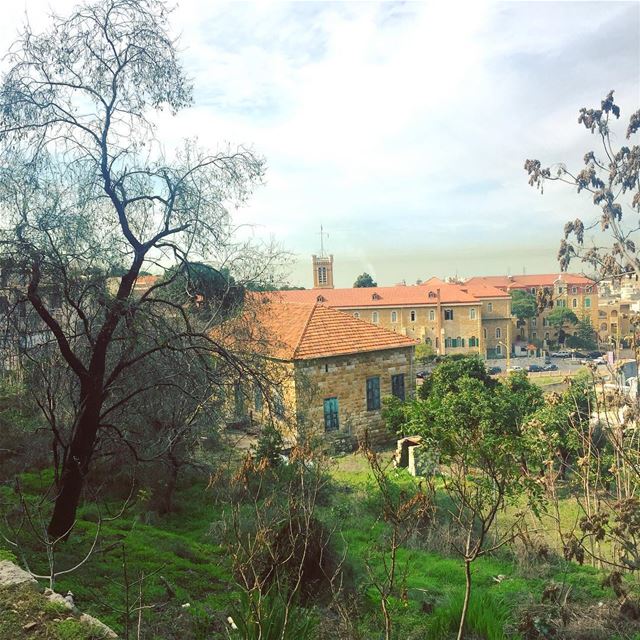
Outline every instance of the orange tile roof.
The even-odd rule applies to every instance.
[[[266,349],[269,356],[283,360],[303,360],[398,348],[408,348],[416,345],[418,341],[355,318],[351,315],[319,304],[311,304],[268,301],[254,310],[260,333],[266,337],[269,345]]]
[[[475,277],[467,280],[466,285],[482,284],[500,288],[505,290],[533,287],[552,287],[559,278],[566,284],[573,285],[580,285],[593,286],[597,283],[591,279],[582,275],[565,273],[557,274],[541,274],[506,276],[495,276]]]
[[[478,299],[465,289],[467,285],[459,285],[448,283],[435,279],[433,283],[429,281],[420,285],[404,285],[392,287],[353,288],[331,289],[318,289],[283,291],[273,294],[275,300],[286,302],[321,303],[326,306],[336,308],[348,308],[402,306],[433,305],[437,303],[437,290],[440,289],[441,304],[469,304],[478,303]],[[495,289],[495,297],[505,297],[504,292]]]

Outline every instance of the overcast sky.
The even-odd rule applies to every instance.
[[[172,22],[180,38],[184,63],[195,84],[195,105],[171,122],[161,121],[160,139],[197,136],[203,145],[214,147],[221,141],[248,144],[268,160],[268,177],[247,208],[237,213],[238,222],[251,223],[256,237],[274,237],[297,256],[290,282],[311,286],[310,254],[319,252],[319,224],[330,234],[324,245],[335,257],[336,285],[350,287],[357,274],[367,270],[381,285],[436,276],[557,271],[555,256],[564,221],[593,214],[588,200],[559,185],[550,186],[543,196],[528,186],[523,164],[526,157],[578,167],[585,152],[595,146],[595,138],[576,124],[580,106],[597,106],[609,89],[614,89],[623,113],[617,136],[622,144],[627,116],[640,107],[640,2],[475,2],[219,3],[208,0],[179,0]],[[75,3],[64,0],[14,0],[3,5],[0,23],[0,50],[6,50],[27,14],[35,30],[44,26],[49,9],[64,13]]]

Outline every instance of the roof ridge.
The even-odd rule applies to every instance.
[[[317,302],[310,305],[310,309],[302,331],[299,338],[296,343],[293,352],[293,358],[295,359],[302,344],[312,318],[318,306]]]

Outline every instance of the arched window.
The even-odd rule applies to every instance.
[[[429,309],[429,320],[431,321],[435,321],[435,310],[431,309],[430,311]]]
[[[416,320],[416,312],[415,310],[411,310],[410,313],[410,320],[411,322],[415,322]]]
[[[478,338],[474,337],[476,336],[471,336],[469,339],[468,343],[469,347],[475,347],[479,346]]]
[[[397,323],[397,311],[392,311],[391,314],[391,322],[393,323]]]
[[[501,337],[501,328],[497,327],[495,331],[495,337],[498,339],[502,338]]]
[[[572,306],[573,308],[577,308],[578,305],[577,300],[578,299],[574,298],[572,300]]]
[[[426,337],[425,340],[425,344],[427,345],[431,345],[432,343],[432,341],[430,337]]]
[[[469,313],[469,317],[471,320],[475,320],[476,318],[476,309],[474,308],[470,308]]]
[[[374,323],[378,323],[379,319],[379,315],[377,311],[373,311],[372,314],[372,322]]]
[[[446,338],[445,339],[445,346],[446,348],[450,348],[454,345],[453,344],[452,338],[448,337]]]
[[[456,346],[460,347],[464,347],[464,340],[462,337],[458,336],[457,340],[457,344]]]
[[[607,329],[607,325],[606,323],[602,323],[600,326],[601,331],[606,331]]]

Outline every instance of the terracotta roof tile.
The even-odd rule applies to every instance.
[[[447,283],[434,279],[420,285],[405,285],[390,287],[318,289],[283,291],[272,294],[274,300],[285,302],[314,303],[318,302],[326,306],[336,308],[349,308],[426,305],[431,304],[435,305],[437,301],[437,291],[440,290],[441,304],[470,304],[477,303],[478,299],[466,290],[466,286]],[[505,297],[505,293],[496,289],[494,297]]]
[[[475,277],[466,281],[466,285],[482,284],[505,289],[515,289],[531,287],[551,287],[560,278],[565,284],[574,285],[583,285],[592,286],[596,284],[593,280],[582,275],[565,273],[557,274],[539,274],[507,276],[493,276]]]
[[[355,318],[350,314],[335,310],[319,304],[290,303],[285,302],[266,302],[256,313],[256,319],[269,342],[268,355],[282,360],[301,360],[414,346],[417,341]]]

